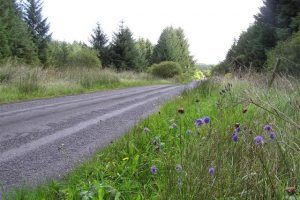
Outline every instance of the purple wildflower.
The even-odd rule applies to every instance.
[[[212,174],[212,177],[215,173],[215,168],[214,167],[210,167],[208,171],[211,176]]]
[[[156,166],[154,164],[150,169],[151,173],[153,174],[157,174],[157,170],[158,171]]]
[[[253,139],[255,140],[255,144],[258,145],[263,145],[264,143],[264,138],[261,136],[257,136]]]
[[[263,129],[266,131],[271,131],[272,129],[271,125],[267,124],[268,125],[265,125]]]
[[[172,123],[170,127],[170,129],[176,129],[177,128],[177,124],[176,123]]]
[[[204,123],[206,124],[210,123],[210,118],[207,116],[206,115],[203,119]]]
[[[240,126],[235,129],[236,133],[239,133],[241,130]]]
[[[235,132],[232,136],[232,138],[233,142],[237,142],[238,140],[238,136]]]
[[[175,168],[177,172],[181,172],[182,170],[182,166],[179,164],[177,164]]]
[[[204,123],[203,119],[200,118],[196,120],[195,125],[199,127],[200,126],[204,124]]]
[[[146,133],[149,133],[150,131],[150,129],[146,127],[145,127],[143,131]]]
[[[192,131],[191,130],[187,130],[186,132],[188,135],[192,134]]]
[[[270,139],[273,140],[276,138],[276,133],[275,132],[271,132],[269,135]]]
[[[182,179],[179,177],[178,176],[177,183],[179,187],[181,187],[183,183],[182,184]]]

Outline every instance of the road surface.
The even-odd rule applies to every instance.
[[[74,167],[76,163],[86,159],[96,151],[111,143],[139,121],[155,111],[160,104],[166,100],[177,95],[187,87],[192,87],[191,83],[189,86],[179,85],[165,85],[138,87],[71,96],[40,100],[4,105],[0,106],[0,182],[4,187],[5,192],[15,186],[32,185],[42,182],[50,178],[59,178]]]

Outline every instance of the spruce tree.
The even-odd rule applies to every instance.
[[[22,20],[21,14],[16,2],[13,0],[0,0],[0,43],[1,41],[0,50],[0,59],[12,57],[17,60],[23,62],[30,63],[28,64],[34,63],[38,60],[35,51],[35,46],[32,41],[26,25]]]
[[[100,23],[97,23],[96,27],[91,35],[91,37],[90,42],[94,50],[95,49],[97,51],[99,59],[101,60],[102,64],[104,67],[108,65],[109,63],[108,52],[108,48],[107,46],[108,40],[107,36],[103,31],[101,27]]]
[[[133,39],[133,35],[129,28],[124,26],[124,22],[121,22],[118,33],[114,33],[113,38],[111,45],[110,53],[112,61],[112,63],[117,69],[121,69],[126,70],[130,69],[134,70],[138,68],[137,59],[137,51],[135,43],[135,40]]]
[[[43,18],[42,13],[42,4],[41,0],[27,0],[27,1],[24,5],[24,18],[29,28],[33,41],[35,44],[37,48],[38,57],[42,64],[46,64],[47,60],[47,47],[48,43],[51,39],[51,35],[52,35],[49,31],[50,26],[48,22],[47,23],[47,18]]]

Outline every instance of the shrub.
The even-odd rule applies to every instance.
[[[277,72],[281,72],[291,74],[298,76],[300,76],[300,32],[294,34],[292,38],[286,41],[279,42],[277,46],[272,50],[268,52],[266,65],[268,70],[272,70],[275,64],[277,58],[281,58],[281,62],[277,69]]]
[[[97,54],[94,50],[87,48],[82,48],[78,51],[74,52],[70,55],[68,59],[68,63],[70,66],[87,67],[89,68],[94,67],[101,67],[101,63],[98,57],[97,58]]]
[[[161,77],[164,78],[171,78],[175,76],[181,75],[182,73],[182,69],[179,63],[171,61],[165,61],[158,64],[153,64],[150,69],[150,72],[155,76]]]

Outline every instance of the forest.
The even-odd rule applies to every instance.
[[[258,72],[264,72],[273,70],[277,60],[279,59],[280,63],[275,72],[286,74],[292,74],[298,76],[300,75],[300,31],[299,33],[300,25],[300,0],[263,0],[264,5],[260,8],[260,12],[255,15],[255,21],[247,30],[242,33],[238,39],[234,41],[231,48],[227,51],[226,59],[215,67],[215,73],[226,73],[230,71],[236,71],[240,69],[245,71],[250,70]]]

